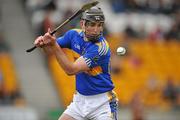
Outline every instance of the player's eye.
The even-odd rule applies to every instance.
[[[103,24],[102,22],[98,24],[98,27],[103,27],[104,23]]]
[[[86,22],[86,26],[89,26],[94,27],[96,24],[97,23],[91,22]]]
[[[104,23],[102,22],[91,22],[89,21],[85,23],[86,26],[95,27],[95,26],[99,27],[103,27]]]

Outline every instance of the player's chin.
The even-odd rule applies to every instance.
[[[100,34],[90,34],[85,36],[88,38],[90,38],[98,36]]]

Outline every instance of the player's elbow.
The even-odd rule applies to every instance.
[[[66,70],[66,74],[69,76],[76,75],[76,74],[84,71],[82,68],[84,67],[73,64],[72,66],[67,69]]]
[[[69,69],[65,71],[68,76],[71,76],[76,74],[77,73],[76,70],[72,69]]]
[[[72,72],[67,72],[66,70],[66,74],[69,76],[72,76],[76,74]]]

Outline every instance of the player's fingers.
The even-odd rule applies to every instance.
[[[48,28],[48,32],[50,36],[48,37],[54,37],[52,38],[56,37],[55,34],[51,35],[52,32],[50,28]]]
[[[50,40],[48,38],[44,38],[43,41],[44,44],[47,45],[49,44]]]
[[[39,37],[35,39],[34,44],[35,45],[37,45],[40,37]]]
[[[45,39],[52,39],[52,34],[51,36],[50,32],[48,32],[44,35]]]
[[[40,46],[40,40],[41,42],[43,38],[44,37],[40,36],[34,41],[34,45],[38,47]]]
[[[47,38],[46,40],[44,36],[43,35],[39,41],[39,47],[41,47],[41,48],[47,45],[48,45]]]
[[[51,35],[52,32],[50,28],[48,28],[48,32],[50,36],[51,37],[52,37],[56,38],[55,34]]]
[[[42,41],[41,40],[39,44],[40,46],[40,47],[44,46],[44,42]]]
[[[43,35],[39,41],[40,48],[41,46],[42,48],[45,44],[44,39]]]
[[[44,35],[44,41],[46,44],[53,45],[55,42],[56,38],[53,36],[48,32]]]
[[[49,44],[51,42],[50,38],[50,34],[47,32],[44,36],[43,42],[46,44]]]

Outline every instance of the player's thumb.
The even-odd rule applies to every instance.
[[[50,34],[51,33],[51,29],[49,27],[48,29],[48,33]]]
[[[52,32],[50,28],[48,28],[48,33],[53,36],[54,37],[56,37],[54,33],[53,35],[51,34]]]

